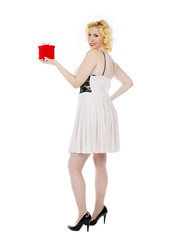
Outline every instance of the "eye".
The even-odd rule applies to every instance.
[[[89,38],[91,35],[89,32],[88,34]]]
[[[98,37],[98,35],[96,34],[93,35],[96,37]]]

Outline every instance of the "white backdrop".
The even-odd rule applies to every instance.
[[[83,0],[49,1],[18,1],[3,1],[0,6],[1,33],[0,42],[0,193],[0,239],[5,240],[16,239],[21,240],[72,239],[94,239],[114,236],[118,239],[127,240],[137,239],[142,240],[168,239],[179,240],[180,212],[179,176],[180,164],[179,144],[180,140],[179,89],[180,74],[179,70],[180,42],[178,1],[144,0],[134,0],[88,1]],[[73,73],[82,61],[86,52],[89,48],[85,36],[85,27],[88,22],[101,19],[106,19],[113,28],[114,44],[111,56],[132,79],[135,85],[129,91],[113,101],[118,113],[119,119],[121,149],[119,153],[108,154],[108,164],[109,182],[105,204],[109,211],[105,225],[101,221],[87,233],[85,227],[78,233],[67,230],[67,225],[72,224],[76,221],[77,211],[71,188],[67,165],[69,154],[67,153],[75,117],[79,89],[73,89],[54,66],[42,64],[38,61],[38,46],[44,41],[55,45],[56,59],[66,68]],[[94,188],[94,168],[91,156],[84,167],[84,174],[87,185],[87,200],[88,210],[92,213],[95,199]],[[119,82],[113,78],[110,95],[119,87]]]

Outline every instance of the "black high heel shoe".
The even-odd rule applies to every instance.
[[[87,212],[78,223],[76,226],[68,226],[69,229],[73,231],[79,231],[83,225],[83,224],[87,225],[87,233],[89,231],[89,227],[91,219],[91,216],[89,212]]]
[[[104,223],[105,225],[106,216],[108,211],[106,207],[105,205],[103,209],[97,217],[95,217],[97,218],[92,221],[90,221],[90,225],[95,225],[98,221],[100,218],[100,217],[104,216]]]

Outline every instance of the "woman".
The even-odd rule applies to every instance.
[[[95,225],[100,217],[104,216],[104,224],[107,212],[107,208],[104,206],[104,202],[108,180],[106,166],[107,152],[119,152],[119,138],[118,117],[112,101],[121,95],[130,88],[133,84],[132,80],[129,77],[113,60],[109,53],[112,49],[112,36],[111,29],[107,22],[103,20],[94,22],[88,24],[86,30],[87,37],[90,48],[78,69],[76,75],[70,74],[58,61],[45,58],[45,61],[41,60],[41,62],[55,65],[59,70],[67,81],[75,88],[80,88],[77,110],[73,131],[69,147],[70,158],[68,164],[72,187],[77,205],[79,213],[75,226],[68,226],[70,230],[78,231],[84,224],[87,225],[87,232],[89,229],[89,225]],[[90,155],[93,154],[93,158],[96,171],[95,183],[96,195],[96,200],[94,210],[92,217],[87,210],[86,203],[85,188],[85,184],[82,172],[85,163]],[[110,87],[111,79],[114,77],[121,82],[120,88],[110,97],[108,93]]]

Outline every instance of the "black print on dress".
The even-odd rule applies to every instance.
[[[86,81],[85,81],[83,85],[80,86],[80,92],[78,93],[88,92],[92,92],[90,85],[90,75]]]

